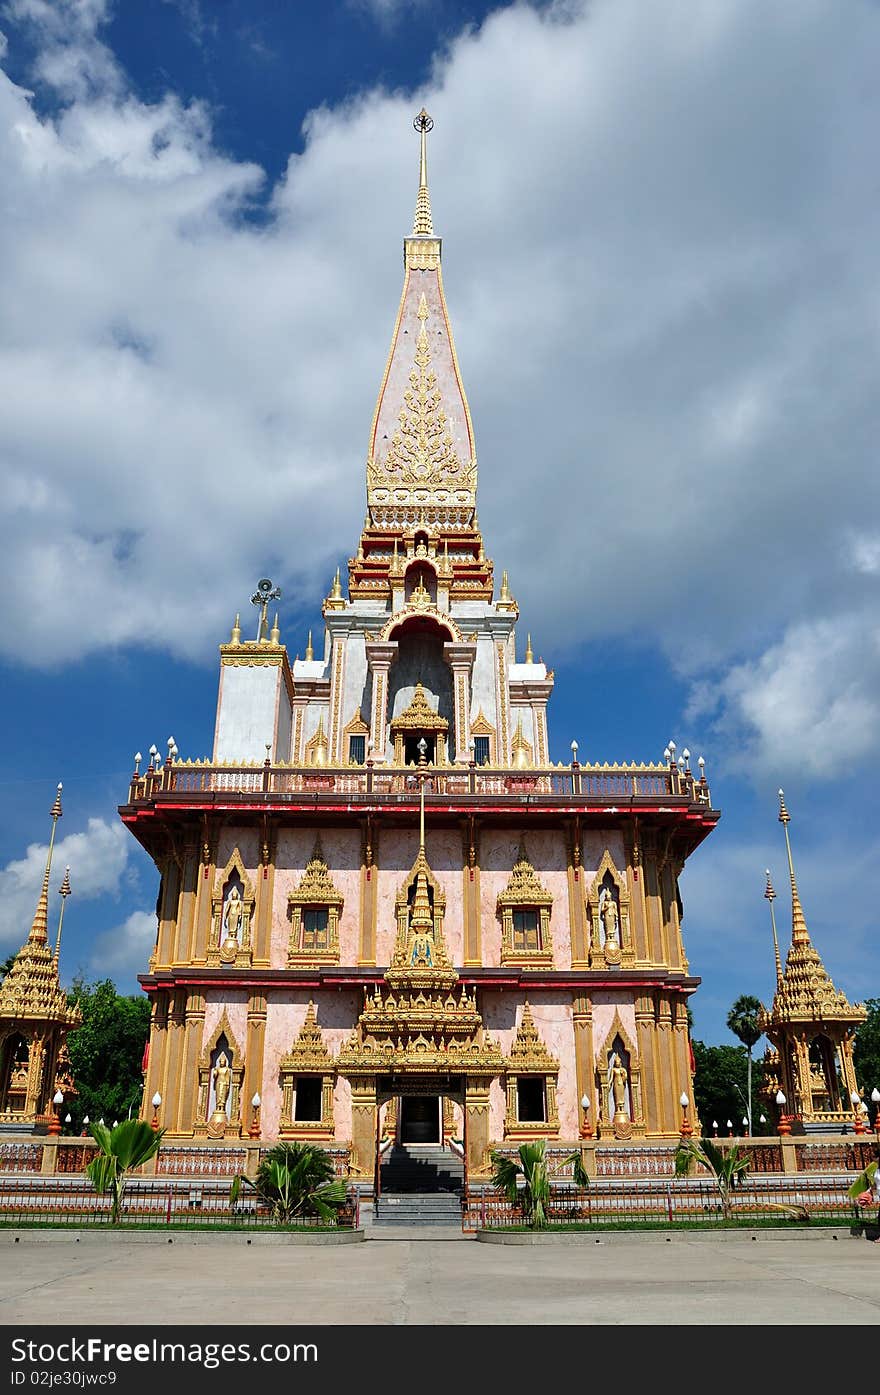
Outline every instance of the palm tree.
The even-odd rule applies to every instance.
[[[549,1169],[546,1157],[546,1138],[521,1144],[517,1157],[511,1158],[499,1152],[492,1152],[493,1184],[512,1205],[519,1205],[528,1224],[537,1230],[547,1226],[547,1206],[552,1194],[551,1178],[569,1163],[574,1162],[574,1179],[578,1186],[585,1187],[589,1185],[589,1179],[583,1167],[580,1152],[576,1151],[563,1159],[554,1173]]]
[[[760,1000],[751,995],[741,995],[733,1004],[727,1018],[727,1027],[737,1037],[747,1050],[748,1062],[747,1087],[747,1111],[749,1136],[753,1133],[752,1122],[752,1050],[762,1035],[758,1020],[762,1007]]]
[[[257,1200],[270,1208],[274,1219],[280,1224],[289,1224],[298,1217],[316,1215],[326,1220],[335,1217],[347,1198],[345,1182],[336,1178],[332,1160],[324,1149],[307,1141],[276,1144],[263,1158],[253,1179],[240,1174],[233,1181],[229,1202],[235,1207],[243,1184],[255,1192]]]
[[[127,1180],[134,1169],[141,1166],[157,1153],[164,1133],[162,1129],[155,1130],[145,1121],[127,1120],[110,1129],[101,1122],[91,1124],[90,1131],[99,1148],[99,1153],[87,1164],[86,1171],[99,1194],[110,1192],[112,1199],[112,1223],[118,1223]]]
[[[685,1176],[688,1172],[692,1162],[707,1169],[714,1179],[719,1191],[724,1219],[728,1218],[732,1209],[731,1194],[733,1190],[744,1177],[750,1165],[750,1157],[747,1151],[738,1147],[723,1149],[717,1147],[708,1139],[681,1138],[675,1156],[675,1176]]]

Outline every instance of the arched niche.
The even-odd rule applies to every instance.
[[[419,872],[422,872],[426,879],[432,918],[435,942],[442,940],[446,901],[442,888],[427,863],[417,858],[409,874],[398,890],[395,908],[397,924],[397,945],[407,946],[409,939],[410,922]]]
[[[212,916],[207,958],[208,965],[230,964],[238,966],[250,965],[252,958],[251,929],[254,915],[255,891],[236,846],[226,866],[216,875],[212,897]]]
[[[641,1062],[637,1048],[622,1022],[619,1011],[615,1011],[614,1018],[597,1054],[596,1067],[596,1084],[600,1105],[600,1131],[622,1139],[644,1133],[644,1123],[641,1081]],[[625,1084],[624,1097],[629,1118],[621,1119],[615,1100],[615,1083],[613,1071],[621,1065],[625,1068],[627,1077]]]
[[[244,1074],[244,1057],[230,1024],[225,1008],[213,1033],[206,1043],[199,1060],[198,1074],[199,1088],[196,1122],[194,1128],[195,1136],[219,1138],[226,1136],[239,1136],[241,1132],[241,1092]],[[217,1080],[216,1073],[223,1055],[227,1056],[229,1070],[228,1093],[222,1110],[218,1110],[216,1091]]]
[[[610,851],[605,849],[595,876],[586,893],[588,920],[590,931],[590,966],[598,968],[617,967],[623,964],[630,965],[635,962],[630,915],[630,899],[626,881],[614,864]]]
[[[501,963],[528,966],[552,966],[553,958],[550,919],[553,900],[551,893],[542,885],[530,860],[524,842],[520,846],[508,885],[497,897],[496,908],[501,920]]]

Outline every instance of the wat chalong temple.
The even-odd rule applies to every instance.
[[[771,1044],[764,1056],[764,1088],[770,1113],[776,1115],[779,1132],[838,1133],[852,1127],[855,1133],[867,1132],[867,1105],[864,1097],[874,1082],[857,1083],[853,1052],[855,1032],[868,1015],[864,1004],[851,1004],[842,990],[836,989],[810,936],[800,898],[793,861],[789,831],[790,818],[783,791],[779,790],[779,820],[783,825],[791,889],[792,928],[790,945],[783,970],[773,905],[776,895],[768,869],[765,896],[769,902],[775,958],[775,990],[770,1009],[763,1008],[758,1023]]]
[[[555,676],[518,632],[519,608],[504,570],[498,579],[478,525],[475,435],[450,326],[426,173],[427,113],[415,120],[422,150],[413,233],[405,238],[403,290],[368,436],[365,524],[346,573],[338,569],[303,657],[290,657],[273,610],[279,591],[266,579],[254,590],[254,638],[237,621],[222,646],[213,754],[183,761],[173,743],[137,762],[121,817],[160,870],[156,943],[142,984],[153,1004],[142,1117],[160,1121],[169,1141],[310,1139],[347,1150],[351,1177],[372,1179],[378,1151],[390,1143],[456,1148],[471,1177],[486,1176],[491,1148],[532,1139],[675,1143],[682,1129],[682,1097],[693,1098],[686,1004],[697,986],[683,947],[679,877],[685,862],[718,822],[703,768],[670,743],[661,762],[611,765],[590,759],[553,763],[547,719]]]

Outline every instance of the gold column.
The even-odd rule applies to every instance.
[[[590,1107],[587,1118],[595,1134],[598,1115],[598,1103],[595,1086],[592,1004],[591,998],[585,992],[574,996],[572,1004],[578,1117],[583,1123],[584,1115],[580,1102],[585,1093],[590,1099]]]
[[[165,1064],[168,1040],[167,1023],[168,1017],[169,995],[167,991],[160,991],[154,995],[151,1012],[151,1019],[147,1073],[145,1077],[140,1117],[148,1121],[152,1120],[152,1107],[151,1100],[157,1089],[162,1093],[161,1089],[165,1076]]]
[[[355,1178],[373,1180],[375,1166],[377,1142],[377,1105],[375,1076],[350,1079],[352,1110],[352,1134],[350,1164],[350,1175]]]
[[[462,871],[462,899],[464,936],[463,955],[465,967],[478,967],[482,965],[481,926],[481,901],[479,855],[479,826],[473,817],[462,821],[463,866]]]
[[[245,1071],[243,1079],[241,1105],[241,1135],[247,1137],[251,1119],[251,1101],[255,1093],[265,1095],[263,1077],[267,1012],[267,998],[264,992],[254,991],[249,993],[245,1045]]]
[[[182,1051],[185,1023],[186,990],[176,988],[172,990],[167,1030],[168,1043],[165,1055],[165,1066],[162,1083],[159,1087],[163,1102],[160,1113],[160,1122],[166,1123],[171,1133],[175,1133],[180,1104],[180,1078],[183,1058]]]
[[[680,1104],[681,1086],[678,1075],[670,1002],[667,995],[661,991],[659,995],[659,1016],[656,1029],[657,1049],[659,1060],[659,1074],[662,1128],[664,1132],[677,1133],[680,1125]]]
[[[192,1136],[195,1122],[195,1112],[198,1096],[198,1066],[204,1032],[205,1002],[204,994],[197,990],[189,993],[186,1003],[183,1058],[175,1132]]]
[[[255,906],[254,913],[256,924],[251,933],[254,962],[269,967],[271,960],[271,940],[278,831],[277,826],[263,829],[260,867],[257,871]]]
[[[630,901],[630,926],[636,961],[639,965],[651,962],[645,893],[645,876],[643,862],[641,837],[637,819],[633,819],[624,832],[627,857],[627,866],[626,875]]]
[[[205,829],[201,852],[201,864],[198,875],[199,879],[196,914],[196,924],[192,958],[192,962],[202,964],[206,963],[211,924],[211,913],[213,889],[217,874],[216,857],[219,829],[215,828]]]
[[[645,884],[644,888],[647,937],[647,950],[649,962],[659,965],[665,963],[662,930],[662,912],[656,840],[653,830],[644,834],[644,868]]]
[[[470,1177],[485,1172],[488,1164],[489,1142],[489,1107],[491,1078],[468,1076],[466,1080],[465,1104],[466,1175]]]
[[[377,857],[378,829],[371,816],[361,822],[362,842],[360,881],[360,934],[359,965],[372,967],[376,965],[377,899],[377,882],[378,876]]]
[[[178,912],[176,934],[174,939],[173,956],[173,963],[190,963],[194,945],[194,925],[199,871],[198,844],[189,838],[184,842],[183,861],[181,877],[181,893]]]
[[[646,1134],[664,1132],[662,1124],[663,1117],[662,1102],[658,1094],[658,1083],[656,1053],[656,1036],[653,1005],[650,995],[642,995],[635,999],[636,1042],[641,1062],[642,1105]]]
[[[584,876],[581,855],[581,840],[579,819],[569,823],[566,828],[567,860],[568,902],[572,968],[589,966],[589,942],[585,899]]]
[[[173,961],[173,949],[176,931],[178,907],[181,885],[180,869],[173,851],[169,851],[158,863],[161,878],[158,916],[159,922],[155,960],[155,967],[168,967]]]

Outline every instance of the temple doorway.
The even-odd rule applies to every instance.
[[[400,1101],[401,1110],[400,1121],[400,1140],[402,1144],[439,1144],[441,1140],[441,1126],[440,1097],[436,1095],[403,1095]]]

